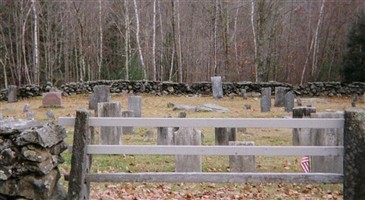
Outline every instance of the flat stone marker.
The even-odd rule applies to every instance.
[[[294,107],[294,93],[291,91],[290,91],[286,93],[285,96],[284,106],[285,108],[285,112],[292,112],[292,111]]]
[[[250,156],[234,155],[230,155],[229,158],[229,162],[230,172],[254,172],[256,171],[255,164],[255,157],[254,155]],[[246,141],[248,142],[242,141],[230,141],[229,144],[229,146],[255,146],[255,142],[251,141]]]
[[[100,130],[100,138],[99,143],[102,144],[114,145],[118,145],[122,144],[122,139],[121,141],[122,134],[121,127],[101,127]],[[121,115],[121,103],[119,102],[102,102],[98,103],[98,116],[101,117],[120,117]]]
[[[122,127],[122,133],[125,134],[133,134],[134,132],[134,127]],[[134,112],[132,111],[121,111],[121,116],[124,117],[128,118],[129,117],[134,117]]]
[[[95,92],[89,96],[89,109],[93,110],[97,110],[98,108],[98,103],[103,102],[110,102],[111,100],[110,90],[110,86],[104,85],[96,85],[98,86],[94,86],[93,90]]]
[[[17,102],[17,86],[15,85],[9,85],[7,91],[8,103]]]
[[[134,117],[141,117],[142,115],[142,97],[140,96],[129,96],[128,99],[128,109],[129,111],[133,111],[134,113]]]
[[[285,92],[287,88],[285,87],[275,87],[275,96],[274,107],[282,107],[284,106],[285,96]]]
[[[318,146],[342,146],[344,137],[343,133],[343,129],[332,129],[311,129],[312,141],[313,145]],[[339,173],[343,173],[343,158],[339,156],[311,156],[311,172]],[[320,113],[312,113],[310,118],[344,118],[344,112],[322,112]]]
[[[269,88],[262,88],[261,91],[261,112],[270,112],[271,104],[271,88],[267,87]]]
[[[42,94],[42,106],[45,107],[62,107],[62,93],[60,92],[47,92]]]
[[[175,171],[178,172],[202,172],[201,157],[200,155],[175,155]],[[179,130],[174,133],[175,143],[175,145],[201,145],[201,131],[197,130],[197,129],[185,127],[180,127]]]
[[[229,141],[236,141],[236,128],[215,128],[215,145],[229,145]]]
[[[222,98],[223,96],[223,94],[222,81],[220,76],[213,76],[215,77],[211,77],[212,87],[213,98],[218,99]]]

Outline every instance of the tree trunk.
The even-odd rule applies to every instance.
[[[154,0],[153,3],[153,34],[152,54],[153,72],[153,81],[156,81],[157,79],[156,61],[156,0]]]
[[[33,13],[34,19],[34,27],[33,46],[34,50],[33,51],[34,65],[33,70],[34,68],[34,74],[33,78],[34,84],[39,85],[40,83],[40,76],[39,71],[40,73],[39,64],[39,57],[38,40],[39,40],[38,35],[38,13],[36,7],[36,0],[31,0],[32,4]]]
[[[256,27],[254,22],[255,14],[255,1],[253,0],[251,2],[251,23],[253,35],[254,51],[254,73],[255,82],[258,82],[258,65],[257,61],[258,55],[257,38],[256,33]]]
[[[183,82],[183,74],[182,59],[182,55],[181,38],[180,21],[180,2],[181,1],[177,0],[177,29],[178,39],[178,50],[179,58],[178,62],[179,70],[179,77],[178,81],[181,82]]]
[[[97,79],[99,79],[100,81],[101,75],[101,70],[103,58],[103,36],[102,19],[102,9],[101,0],[99,0],[99,50],[98,65],[98,70]]]
[[[142,64],[144,80],[147,80],[147,74],[145,65],[142,52],[140,41],[140,26],[139,19],[138,8],[136,0],[134,0],[134,6],[136,18],[136,26],[137,28],[136,33],[136,37],[138,49],[140,57],[141,64]]]
[[[130,28],[129,11],[128,0],[124,0],[125,14],[125,42],[124,46],[125,52],[125,80],[129,80],[129,55],[130,57],[129,49],[130,41],[129,43],[130,37]]]

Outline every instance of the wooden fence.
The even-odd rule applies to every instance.
[[[69,189],[68,194],[70,199],[88,199],[90,186],[90,182],[204,182],[227,183],[262,183],[266,182],[307,183],[343,183],[350,187],[355,187],[358,182],[351,180],[348,182],[344,180],[344,174],[340,173],[237,173],[229,172],[225,173],[209,172],[165,172],[143,173],[90,173],[91,161],[91,156],[95,154],[107,154],[162,155],[249,155],[272,156],[301,156],[305,155],[312,156],[344,156],[344,146],[203,146],[127,145],[97,145],[93,144],[93,134],[89,127],[110,126],[160,127],[195,127],[270,128],[344,128],[346,137],[346,129],[345,124],[349,127],[351,127],[351,122],[345,123],[346,119],[313,119],[241,118],[128,118],[90,117],[88,110],[78,110],[76,113],[76,118],[59,118],[59,124],[66,126],[74,126],[74,136],[71,169],[69,177]],[[350,189],[347,193],[344,188],[344,196],[355,196],[357,193]],[[344,171],[347,169],[345,160]],[[351,118],[352,121],[358,119]],[[354,129],[350,128],[349,132]]]

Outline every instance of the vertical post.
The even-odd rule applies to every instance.
[[[90,131],[89,126],[89,112],[86,110],[77,110],[76,113],[74,132],[73,145],[73,151],[71,160],[71,164],[70,177],[68,189],[68,199],[89,199],[90,183],[87,183],[85,180],[86,175],[90,170],[92,159],[91,155],[87,155],[87,145],[93,143],[93,136]]]
[[[355,110],[351,110],[346,110],[345,113],[344,143],[344,196],[343,194],[344,199],[349,200],[365,199],[365,109]]]
[[[269,87],[267,88],[262,88],[261,91],[261,112],[270,112],[271,104],[271,88]]]
[[[122,130],[121,132],[121,127],[117,126],[118,127],[101,127],[100,130],[100,144],[118,145],[122,144],[121,138]],[[100,102],[102,103],[98,103],[98,116],[101,117],[120,117],[121,115],[121,103],[119,102]]]
[[[212,87],[213,98],[215,99],[219,99],[223,97],[223,94],[222,81],[220,76],[213,76],[215,77],[211,77]]]
[[[15,85],[9,85],[8,88],[7,96],[8,98],[8,103],[18,102],[17,101],[17,86]]]

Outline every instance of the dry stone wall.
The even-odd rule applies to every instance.
[[[192,95],[196,94],[201,95],[212,95],[212,82],[199,82],[189,85],[184,83],[168,82],[146,81],[105,80],[99,80],[101,81],[77,82],[73,82],[61,85],[58,89],[62,92],[63,95],[89,94],[93,93],[93,88],[97,85],[109,85],[111,93],[123,93],[127,94],[144,93],[159,95]],[[310,82],[304,85],[297,86],[293,86],[290,84],[271,81],[258,83],[248,82],[238,82],[234,83],[230,82],[226,82],[222,83],[223,93],[225,96],[230,95],[240,95],[244,89],[247,93],[260,93],[262,88],[271,88],[272,93],[274,93],[276,87],[283,87],[288,88],[287,91],[293,91],[296,96],[326,96],[330,97],[335,96],[343,96],[362,95],[365,91],[365,83],[363,82],[344,83],[338,82]],[[28,85],[18,88],[17,98],[27,98],[36,96],[40,96],[45,92],[53,91],[54,89],[51,83],[47,83],[45,86]],[[0,89],[0,101],[7,101],[7,89]]]
[[[62,152],[67,149],[67,145],[63,140],[66,136],[66,130],[60,126],[49,123],[43,123],[25,120],[0,120],[0,199],[66,199],[66,193],[63,187],[59,182],[61,175],[57,165],[65,161],[61,156]]]

